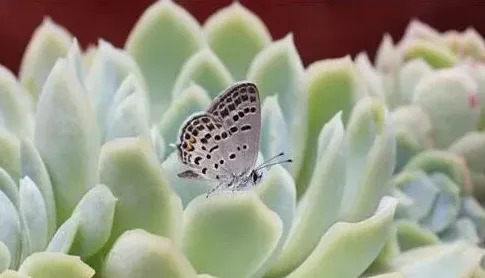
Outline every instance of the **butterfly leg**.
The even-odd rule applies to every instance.
[[[217,190],[222,186],[224,182],[220,182],[218,185],[213,187],[207,192],[206,197],[207,198],[213,193]]]

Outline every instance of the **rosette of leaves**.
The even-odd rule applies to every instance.
[[[390,110],[392,121],[396,131],[397,157],[395,173],[393,178],[392,195],[399,199],[396,219],[395,236],[381,254],[382,258],[399,254],[398,250],[404,251],[423,246],[437,246],[444,242],[454,243],[461,242],[481,245],[485,237],[483,230],[485,211],[479,201],[483,200],[483,184],[481,180],[483,173],[481,155],[483,151],[483,82],[484,74],[482,61],[485,56],[485,45],[483,39],[471,27],[461,33],[454,31],[440,33],[415,19],[410,24],[403,38],[395,45],[389,35],[385,35],[376,57],[375,65],[372,65],[365,53],[361,53],[354,59],[360,73],[364,76],[368,93],[385,101]],[[386,260],[377,259],[376,266]],[[390,252],[394,248],[396,252]]]
[[[256,16],[237,3],[217,12],[201,27],[187,11],[170,1],[159,1],[148,8],[134,27],[123,50],[102,39],[83,54],[72,34],[47,18],[36,31],[25,53],[18,79],[5,68],[2,73],[2,122],[1,166],[2,171],[0,237],[2,276],[38,277],[306,277],[313,275],[355,277],[363,273],[379,253],[392,226],[396,199],[385,195],[394,168],[395,142],[387,110],[383,103],[370,97],[362,99],[345,129],[343,115],[338,109],[326,111],[327,120],[320,120],[317,107],[324,93],[347,90],[341,102],[357,101],[354,91],[361,89],[355,81],[356,73],[350,58],[324,61],[307,70],[303,66],[290,34],[274,42],[264,25]],[[235,81],[247,79],[257,83],[263,100],[262,113],[261,160],[282,151],[288,152],[295,161],[293,165],[272,167],[259,186],[248,191],[220,193],[206,198],[205,193],[213,185],[205,182],[190,182],[179,179],[175,174],[183,169],[172,146],[181,123],[191,113],[205,109],[210,100]],[[310,149],[314,156],[306,193],[297,199],[296,181],[303,164],[309,132],[313,135]]]
[[[0,223],[0,277],[351,277],[362,276],[387,248],[392,232],[397,199],[391,196],[391,179],[395,169],[396,135],[392,117],[383,101],[370,95],[361,75],[349,57],[317,61],[304,69],[290,34],[274,41],[262,21],[238,2],[218,11],[201,26],[187,11],[169,0],[156,2],[147,9],[133,28],[123,48],[118,48],[103,39],[82,53],[73,35],[47,18],[35,32],[25,52],[18,79],[4,67],[0,73],[0,154]],[[183,169],[173,148],[180,125],[190,113],[205,109],[210,100],[235,81],[245,79],[258,83],[262,100],[262,128],[260,161],[284,150],[296,163],[271,168],[256,188],[240,192],[221,192],[206,198],[205,193],[213,184],[181,180],[175,175]],[[481,251],[467,245],[454,246],[436,245],[434,250],[420,249],[394,257],[385,277],[423,277],[440,269],[460,275],[471,269],[479,274]],[[438,253],[445,250],[455,256],[456,264],[450,266]],[[415,261],[428,260],[417,268]]]

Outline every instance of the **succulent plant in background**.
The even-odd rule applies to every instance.
[[[442,217],[441,210],[450,210],[449,201],[463,200],[464,218],[474,220],[466,201],[464,176],[454,168],[442,175],[432,173],[418,162],[396,168],[399,164],[401,127],[386,103],[388,99],[375,95],[366,74],[350,57],[317,61],[304,69],[291,34],[274,41],[263,22],[238,2],[216,12],[202,26],[184,9],[171,1],[163,0],[149,6],[131,32],[124,47],[119,49],[103,39],[83,53],[73,35],[47,18],[35,32],[25,52],[18,79],[4,67],[0,71],[0,263],[0,277],[322,277],[357,277],[375,274],[379,277],[424,277],[445,273],[439,277],[484,277],[480,261],[484,252],[471,241],[444,243],[414,224],[425,209],[435,210],[436,217],[428,220],[428,227],[444,226],[451,235],[453,226],[461,235],[459,222]],[[262,122],[260,159],[269,158],[284,149],[294,160],[293,164],[271,167],[257,187],[249,191],[217,193],[206,198],[205,193],[213,184],[181,180],[176,175],[182,168],[173,147],[180,126],[189,114],[205,109],[210,101],[233,82],[246,79],[258,84],[262,101]],[[413,199],[405,177],[393,176],[405,167],[410,178],[426,180],[441,203],[434,205]],[[434,245],[425,247],[412,241],[406,251],[397,239],[395,216],[403,217],[411,228],[427,236]],[[416,206],[407,206],[403,200],[415,201]]]
[[[356,56],[355,63],[365,80],[369,93],[385,101],[390,111],[396,133],[397,155],[395,174],[393,178],[392,195],[400,200],[396,213],[395,235],[383,252],[380,263],[384,262],[386,256],[392,256],[392,246],[405,250],[427,245],[436,245],[445,242],[460,242],[464,241],[482,246],[485,238],[484,230],[485,216],[482,178],[484,169],[482,165],[483,141],[483,88],[484,68],[482,62],[485,55],[485,43],[478,33],[471,28],[463,32],[450,31],[442,34],[421,22],[413,19],[400,42],[394,44],[390,36],[385,35],[377,54],[374,66],[364,52]]]

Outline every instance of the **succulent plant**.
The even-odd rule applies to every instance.
[[[483,202],[483,169],[479,158],[483,148],[482,140],[483,134],[483,67],[482,61],[485,56],[485,42],[476,31],[470,28],[461,33],[454,31],[440,33],[431,27],[417,20],[413,20],[409,25],[403,38],[395,44],[389,35],[385,35],[378,51],[374,66],[364,52],[358,54],[354,62],[365,79],[369,93],[385,101],[390,111],[396,133],[397,157],[391,195],[399,199],[399,203],[396,213],[395,233],[388,245],[404,251],[423,246],[438,245],[444,242],[455,243],[464,241],[481,246],[485,238],[484,231],[485,211],[479,202]],[[384,249],[376,263],[377,268],[389,265],[388,256],[393,257],[389,250]]]
[[[318,61],[304,68],[290,33],[279,40],[273,40],[262,20],[237,2],[216,12],[202,26],[184,9],[171,1],[161,0],[148,7],[131,32],[123,49],[102,39],[83,52],[74,36],[47,17],[35,32],[25,52],[18,78],[5,67],[0,69],[0,277],[300,277],[426,277],[437,274],[441,277],[485,277],[480,262],[484,252],[472,241],[453,240],[471,222],[482,229],[481,208],[464,188],[469,185],[454,167],[440,176],[419,164],[419,153],[403,166],[400,162],[403,138],[427,140],[426,129],[400,128],[418,125],[405,113],[403,122],[397,121],[380,83],[368,82],[381,76],[370,67],[364,72],[358,59],[355,64],[349,56]],[[293,164],[272,167],[254,189],[238,192],[221,192],[206,198],[205,192],[212,186],[209,182],[181,180],[176,174],[183,168],[172,145],[182,123],[190,114],[204,109],[219,92],[240,79],[257,83],[263,101],[260,161],[284,150],[295,160]],[[411,187],[401,182],[405,174],[425,180],[444,205],[430,205],[436,212],[436,218],[428,221],[428,228],[438,221],[450,235],[439,238],[422,230],[415,217],[428,203],[405,189]],[[441,221],[441,210],[449,210],[448,201],[462,204],[463,209],[452,220]],[[406,231],[417,239],[404,248],[398,237]],[[447,143],[452,136],[445,132],[438,135]],[[402,130],[417,132],[405,138]],[[415,201],[416,206],[406,206],[406,201]],[[479,160],[470,153],[470,160]]]

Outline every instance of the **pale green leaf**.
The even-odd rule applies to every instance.
[[[41,93],[45,82],[51,70],[55,64],[58,58],[66,56],[73,39],[72,35],[64,28],[56,23],[49,17],[44,17],[42,23],[35,29],[27,47],[24,52],[20,66],[19,75],[19,79],[22,84],[30,94],[35,103]]]
[[[16,184],[20,177],[20,142],[19,138],[9,131],[4,128],[0,126],[0,167],[4,169],[12,178]]]
[[[250,191],[239,192],[215,193],[206,198],[206,196],[200,196],[194,199],[188,206],[185,211],[183,247],[184,253],[198,273],[205,273],[222,278],[229,278],[249,277],[257,271],[271,255],[277,245],[282,232],[282,222],[276,213],[267,208],[254,192]]]
[[[8,269],[10,265],[11,259],[10,253],[8,248],[4,243],[0,241],[0,273],[2,273]],[[1,274],[0,277],[3,277]]]
[[[45,165],[37,150],[35,148],[32,141],[28,140],[21,140],[21,176],[24,177],[28,176],[35,184],[38,188],[42,195],[46,211],[47,221],[47,238],[51,238],[55,233],[57,226],[55,199],[51,181]]]
[[[77,77],[73,67],[61,58],[56,64],[48,78],[39,99],[36,117],[35,140],[35,145],[45,164],[51,178],[56,200],[58,222],[61,223],[70,216],[72,211],[78,202],[87,191],[96,184],[100,143],[99,130],[96,121],[93,108],[87,93]]]
[[[305,192],[314,167],[317,139],[318,135],[323,127],[337,112],[342,111],[342,119],[343,123],[347,123],[348,114],[356,101],[365,95],[366,86],[359,82],[358,73],[349,56],[345,57],[318,61],[309,65],[306,71],[306,87],[308,102],[308,122],[307,141],[305,144],[305,153],[301,171],[296,182],[297,186],[297,191],[299,198]]]
[[[104,185],[100,184],[89,191],[80,201],[73,212],[73,214],[79,214],[79,228],[69,253],[77,255],[86,260],[102,248],[109,238],[111,232],[117,199],[113,195],[109,189]]]
[[[228,6],[220,9],[210,16],[204,24],[204,31],[210,47],[226,66],[237,82],[245,78],[251,62],[257,54],[271,42],[271,35],[264,22],[240,3],[234,2]]]
[[[393,174],[395,166],[396,144],[391,118],[386,106],[381,100],[375,98],[367,97],[359,101],[353,109],[349,120],[347,132],[348,141],[347,176],[344,193],[341,206],[341,217],[346,221],[352,222],[359,221],[371,216],[376,209],[380,199],[390,190],[390,180]]]
[[[16,208],[13,204],[1,190],[0,192],[0,227],[2,227],[0,230],[0,241],[8,248],[10,255],[10,263],[9,268],[17,268],[21,254],[21,226],[19,216]]]
[[[42,195],[35,183],[27,176],[20,180],[19,197],[19,211],[23,237],[22,244],[22,254],[21,261],[33,253],[43,251],[47,245],[48,241],[48,233],[47,213]]]
[[[110,246],[125,230],[139,228],[151,233],[167,237],[176,241],[180,236],[182,205],[179,197],[175,195],[169,185],[161,168],[155,153],[148,140],[136,137],[138,138],[121,138],[113,140],[104,144],[100,156],[100,183],[105,184],[117,199],[116,210],[110,240],[107,246]]]
[[[46,251],[53,252],[57,252],[66,253],[66,254],[70,251],[76,236],[79,230],[81,220],[78,214],[74,214],[63,223],[56,232],[47,246]]]
[[[172,98],[175,99],[189,86],[194,83],[204,88],[212,99],[219,95],[222,91],[228,87],[234,82],[233,78],[228,70],[216,55],[208,48],[204,48],[193,55],[185,62],[175,82],[172,92]]]
[[[248,80],[254,82],[258,86],[261,99],[264,100],[267,96],[277,95],[277,101],[288,130],[288,136],[281,132],[280,138],[287,138],[289,150],[281,150],[276,153],[283,151],[290,155],[293,161],[288,167],[293,177],[297,177],[303,162],[303,157],[307,131],[307,126],[302,124],[307,121],[307,99],[303,81],[304,73],[303,65],[300,57],[295,45],[293,35],[289,34],[283,38],[274,42],[258,53],[252,62],[247,75]],[[263,126],[263,133],[265,129]]]
[[[280,166],[277,165],[266,173],[260,184],[257,185],[256,192],[267,207],[278,214],[282,222],[283,230],[277,246],[274,250],[271,256],[257,272],[251,276],[252,278],[260,277],[276,262],[279,256],[289,234],[292,225],[296,207],[296,188],[293,180],[290,174]]]
[[[288,239],[283,247],[282,253],[276,262],[269,273],[273,276],[279,277],[290,272],[301,264],[314,249],[324,232],[336,221],[339,214],[339,209],[345,181],[345,173],[346,143],[343,125],[341,118],[341,113],[337,113],[323,128],[319,136],[317,154],[317,163],[307,191],[298,204],[296,213]]]
[[[459,241],[452,244],[440,244],[414,249],[404,253],[395,260],[393,264],[393,269],[400,272],[406,277],[420,278],[437,277],[444,278],[467,277],[471,277],[479,266],[485,250],[465,242]]]
[[[287,278],[312,277],[327,277],[352,278],[360,276],[377,256],[391,234],[392,229],[393,218],[397,202],[394,198],[385,196],[381,201],[374,215],[360,222],[353,223],[339,222],[335,223],[325,234],[320,240],[311,255],[293,272]]]
[[[194,113],[201,112],[206,109],[210,102],[210,98],[205,90],[197,84],[191,84],[178,96],[174,100],[163,116],[158,124],[161,133],[167,144],[176,143],[178,139],[177,136],[181,127],[188,117]]]
[[[95,271],[81,260],[79,257],[67,255],[62,253],[48,252],[40,252],[33,254],[23,262],[19,269],[19,273],[25,275],[37,278],[63,278],[67,277],[72,278],[89,278],[94,276]]]
[[[86,78],[86,87],[87,91],[94,103],[98,123],[103,133],[110,121],[109,115],[110,111],[116,107],[115,100],[116,95],[121,91],[125,94],[132,93],[135,89],[143,98],[147,98],[143,76],[134,59],[122,50],[115,47],[109,42],[100,39],[98,42],[98,47]]]
[[[171,101],[171,93],[176,79],[185,61],[197,51],[206,45],[199,24],[193,16],[172,0],[163,0],[155,2],[145,10],[131,31],[126,41],[125,48],[128,53],[135,59],[146,79],[151,107],[150,106],[151,118],[154,121],[158,121],[169,105]]]
[[[197,273],[188,261],[170,239],[152,234],[140,229],[137,229],[124,232],[117,240],[108,254],[105,260],[101,276],[107,278],[156,277],[185,278],[197,278]]]
[[[480,106],[476,105],[477,93],[477,85],[465,72],[457,68],[441,70],[422,78],[416,87],[412,102],[420,106],[429,117],[433,127],[432,132],[432,136],[437,148],[445,148],[449,146],[456,140],[462,136],[467,132],[474,130],[478,123],[480,110]],[[451,122],[450,117],[453,119]]]
[[[18,136],[30,138],[33,134],[34,123],[33,120],[33,113],[34,107],[32,99],[30,95],[28,95],[24,88],[18,83],[16,78],[12,72],[6,68],[0,65],[0,125],[11,131]]]

